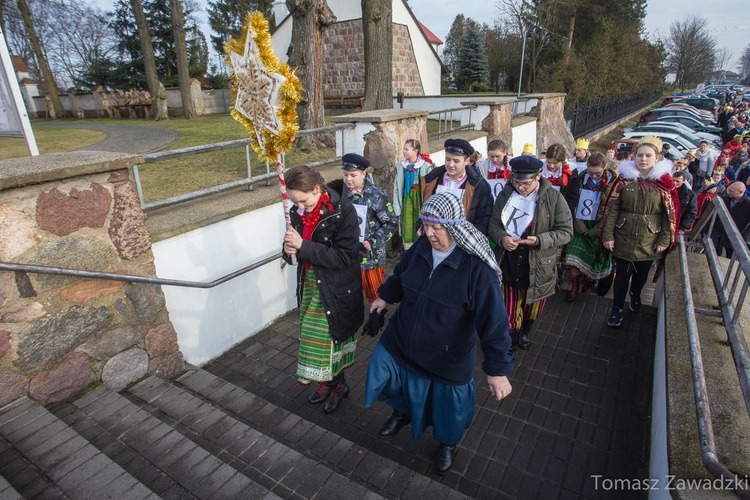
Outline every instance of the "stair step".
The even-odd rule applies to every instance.
[[[0,454],[18,464],[20,458],[33,465],[31,472],[39,471],[46,481],[37,481],[46,497],[68,497],[76,499],[103,498],[158,499],[156,495],[130,474],[91,444],[86,439],[49,411],[26,396],[0,409],[0,433],[7,448]],[[4,476],[13,484],[17,479],[7,473],[7,466],[2,468]],[[28,492],[19,486],[26,496]]]
[[[236,418],[215,423],[213,431],[224,435],[240,431],[238,425],[246,426],[243,422],[269,430],[274,438],[298,450],[318,463],[323,464],[346,478],[366,483],[368,488],[388,497],[402,498],[465,499],[469,497],[434,480],[308,421],[202,369],[192,368],[174,382],[233,414]],[[160,409],[176,420],[186,419],[189,423],[192,415],[199,406],[199,401],[192,400],[185,408],[160,395],[175,392],[165,383],[148,379],[130,390],[141,393],[146,400],[162,401]],[[203,412],[208,411],[202,403]],[[236,444],[234,450],[242,445]],[[144,391],[151,384],[151,389]]]
[[[150,377],[131,388],[129,392],[171,419],[188,432],[197,434],[196,440],[206,440],[209,446],[216,447],[216,453],[256,480],[284,498],[335,498],[344,491],[352,498],[378,499],[382,498],[354,480],[332,470],[312,457],[293,449],[250,427],[245,423],[229,415],[224,411],[178,387],[155,377]],[[256,397],[249,395],[245,402],[255,401]]]
[[[102,386],[65,407],[57,409],[74,428],[90,429],[91,439],[102,451],[110,456],[164,498],[187,498],[210,499],[234,498],[275,499],[279,497],[255,482],[158,418],[152,415],[124,396]]]
[[[24,497],[19,494],[17,490],[2,476],[0,476],[0,500],[22,500]]]

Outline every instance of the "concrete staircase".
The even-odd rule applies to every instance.
[[[427,498],[431,500],[468,498],[463,494],[300,417],[203,370],[193,367],[172,383],[150,376],[121,394],[102,386],[76,399],[47,409],[24,397],[0,409],[0,500],[23,498],[120,499],[164,498],[231,499],[332,499]]]

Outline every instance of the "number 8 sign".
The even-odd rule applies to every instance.
[[[601,197],[601,191],[593,191],[586,189],[582,189],[581,192],[576,212],[576,218],[580,220],[590,221],[594,221],[596,218]]]

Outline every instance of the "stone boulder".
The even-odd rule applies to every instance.
[[[46,405],[62,401],[85,388],[93,382],[89,359],[84,353],[73,353],[57,366],[51,370],[43,372],[32,379],[29,385],[29,395],[41,404]]]
[[[25,213],[15,210],[6,205],[0,206],[0,261],[10,261],[35,246],[41,239],[37,231],[35,222],[33,218]]]
[[[0,407],[1,407],[28,393],[29,381],[27,377],[22,374],[15,371],[4,368],[0,368]]]
[[[103,360],[111,357],[139,343],[142,339],[141,335],[136,330],[129,326],[123,326],[103,333],[99,336],[81,345],[77,350],[85,353],[94,359],[99,360]]]
[[[145,216],[140,206],[140,202],[132,184],[128,182],[115,184],[114,189],[115,200],[113,212],[109,228],[109,235],[121,259],[130,260],[145,252],[151,248],[151,238],[145,223]]]
[[[168,352],[179,350],[178,346],[177,335],[171,322],[168,322],[148,331],[145,337],[145,344],[146,350],[152,359]]]
[[[102,381],[114,390],[118,391],[139,380],[147,375],[149,367],[149,359],[148,354],[144,350],[137,348],[133,348],[118,354],[111,358],[105,365],[102,372]]]
[[[97,228],[103,227],[110,210],[112,198],[108,190],[100,184],[91,183],[91,189],[83,189],[71,188],[68,194],[54,188],[39,195],[36,208],[36,219],[40,228],[58,236],[66,236],[84,227]]]

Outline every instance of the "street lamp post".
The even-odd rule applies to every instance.
[[[523,37],[522,46],[522,53],[520,65],[519,77],[517,97],[520,98],[521,89],[522,83],[523,68],[525,56],[525,48],[527,36],[527,32],[525,28],[522,33],[522,39]]]

